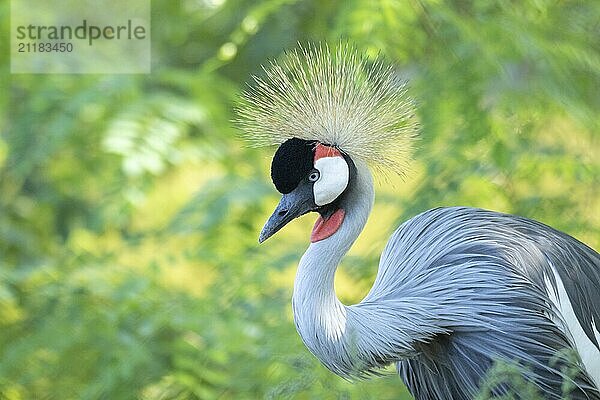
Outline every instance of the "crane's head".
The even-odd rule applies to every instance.
[[[321,215],[313,232],[312,241],[321,240],[336,231],[344,217],[344,211],[337,207],[345,192],[352,184],[352,177],[356,170],[354,162],[368,165],[378,170],[390,170],[403,175],[418,127],[413,100],[407,94],[407,83],[400,78],[395,68],[378,57],[373,58],[359,53],[351,45],[341,43],[334,50],[326,45],[302,47],[285,55],[280,61],[273,62],[265,70],[265,77],[255,77],[255,85],[245,92],[238,110],[238,123],[248,139],[257,145],[279,145],[272,164],[272,179],[277,189],[283,194],[283,198],[261,233],[260,242],[264,241],[294,218],[310,211],[318,211]]]
[[[259,239],[261,243],[274,234],[293,219],[312,211],[317,211],[321,215],[311,235],[311,241],[316,242],[324,239],[335,233],[343,221],[345,211],[339,207],[339,202],[349,185],[355,173],[355,166],[351,159],[335,147],[322,144],[316,141],[312,141],[295,138],[291,138],[284,142],[276,152],[271,165],[271,175],[274,185],[282,195],[280,202],[262,230]]]

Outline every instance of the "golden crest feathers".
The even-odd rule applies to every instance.
[[[255,84],[243,93],[241,103],[238,109],[238,123],[244,132],[244,136],[256,146],[278,145],[293,137],[308,140],[314,140],[336,147],[354,159],[361,159],[374,168],[380,170],[390,170],[403,174],[419,129],[414,102],[407,94],[407,82],[400,79],[391,65],[384,63],[381,59],[369,60],[350,45],[341,44],[334,50],[324,45],[300,47],[288,53],[279,61],[274,61],[264,68],[265,77],[254,77]]]

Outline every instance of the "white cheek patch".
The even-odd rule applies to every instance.
[[[315,182],[313,187],[315,204],[321,206],[331,203],[346,189],[349,179],[349,167],[343,157],[336,156],[334,157],[325,157],[317,159],[314,163],[314,167],[319,171],[320,175],[319,180]]]

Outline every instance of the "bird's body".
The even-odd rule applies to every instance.
[[[370,167],[400,170],[407,160],[394,162],[408,152],[416,127],[413,104],[406,96],[405,86],[398,83],[392,70],[379,63],[371,65],[346,46],[334,53],[327,48],[310,48],[290,55],[281,65],[274,63],[267,72],[267,80],[257,80],[258,88],[246,95],[248,105],[241,109],[242,125],[251,139],[260,144],[279,144],[270,172],[275,186],[284,195],[260,234],[260,243],[297,217],[313,210],[321,214],[311,235],[311,242],[299,265],[294,286],[293,307],[296,327],[306,346],[332,371],[345,378],[364,377],[377,373],[388,364],[396,364],[400,375],[417,400],[469,400],[484,388],[493,364],[499,362],[516,366],[520,379],[545,399],[557,400],[563,398],[600,400],[600,254],[575,239],[540,223],[524,218],[473,208],[438,208],[421,214],[404,223],[391,237],[381,256],[378,272],[372,289],[359,304],[346,306],[335,297],[334,278],[338,265],[362,231],[375,200]],[[506,394],[513,386],[522,399],[529,398],[515,382],[493,381],[487,389],[493,394]]]
[[[437,297],[440,302],[461,303],[471,306],[459,313],[454,306],[440,312],[448,321],[449,334],[436,336],[429,344],[423,344],[418,358],[400,362],[397,367],[403,379],[417,398],[469,399],[477,389],[483,375],[496,361],[517,362],[531,372],[540,389],[549,398],[560,398],[549,393],[560,393],[563,384],[573,378],[579,388],[570,393],[573,399],[600,398],[599,392],[592,388],[600,386],[600,349],[586,336],[581,336],[583,325],[593,334],[592,338],[600,340],[597,326],[573,318],[566,302],[553,301],[554,294],[563,284],[558,271],[576,276],[576,280],[592,287],[600,286],[600,256],[580,242],[535,221],[510,215],[472,208],[442,208],[429,211],[414,218],[401,227],[391,239],[396,253],[399,249],[420,254],[425,247],[441,250],[427,260],[419,260],[417,271],[400,272],[410,268],[405,261],[394,269],[405,284],[423,275],[429,276],[428,285],[436,281],[447,290],[451,287],[453,292]],[[574,350],[583,361],[582,369],[587,370],[588,376],[563,376],[561,356],[569,357],[567,349]],[[595,297],[572,306],[585,313],[599,313],[600,309],[593,309],[591,302],[599,299],[600,293],[596,292]],[[416,234],[432,238],[431,242],[411,240]]]
[[[600,351],[591,340],[578,342],[573,339],[584,324],[578,320],[574,321],[552,301],[552,292],[559,289],[553,271],[562,271],[589,288],[600,287],[600,258],[596,252],[572,238],[535,221],[480,209],[455,207],[430,210],[407,221],[392,235],[382,255],[375,283],[366,297],[357,305],[345,306],[337,300],[333,285],[334,274],[339,262],[361,231],[371,208],[373,193],[367,169],[359,167],[355,184],[341,202],[346,214],[344,224],[334,236],[311,245],[301,260],[294,288],[293,305],[297,329],[308,348],[332,371],[347,378],[364,376],[388,364],[397,362],[398,372],[416,399],[471,399],[478,391],[489,369],[496,361],[517,362],[531,374],[530,379],[547,399],[561,399],[563,382],[574,380],[575,387],[571,393],[572,399],[600,399],[597,386],[600,381]],[[574,350],[588,363],[581,365],[588,373],[568,377],[561,371],[565,366],[578,364],[562,360],[569,348]],[[600,312],[592,303],[599,300],[600,293],[596,292],[594,297],[573,307],[593,313]],[[600,337],[594,324],[587,328]]]

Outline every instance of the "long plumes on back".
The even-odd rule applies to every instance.
[[[272,62],[265,69],[265,77],[254,77],[255,84],[243,94],[242,104],[238,108],[238,123],[250,141],[257,146],[278,145],[293,137],[309,140],[314,140],[337,147],[354,159],[361,159],[376,169],[382,171],[391,170],[402,175],[407,166],[413,142],[417,135],[419,126],[416,116],[414,101],[407,94],[407,83],[399,78],[393,67],[380,59],[370,60],[349,45],[341,44],[334,50],[324,45],[302,47],[287,53],[281,61]]]

